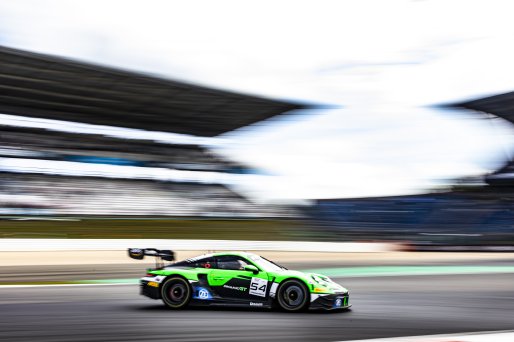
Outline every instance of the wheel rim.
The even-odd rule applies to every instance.
[[[175,304],[179,304],[183,302],[187,296],[187,289],[185,285],[180,283],[175,283],[177,284],[172,284],[169,288],[168,293],[168,297],[171,302]]]
[[[302,304],[304,300],[305,297],[304,292],[301,287],[300,287],[296,285],[291,285],[284,290],[283,295],[282,297],[285,304],[290,308],[294,308]]]

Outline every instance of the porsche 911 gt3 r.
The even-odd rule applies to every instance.
[[[154,269],[150,269],[140,282],[141,294],[153,299],[161,299],[170,309],[180,309],[190,306],[235,306],[268,308],[276,307],[293,312],[309,309],[346,309],[350,307],[348,290],[323,275],[289,270],[258,255],[244,252],[209,253],[193,258],[168,264],[160,263]],[[129,256],[136,259],[142,259],[145,255],[158,257],[166,261],[174,261],[174,252],[166,250],[130,248]]]

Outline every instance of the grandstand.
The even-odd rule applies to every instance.
[[[138,216],[157,217],[168,216],[249,218],[256,217],[288,217],[291,213],[283,208],[263,206],[253,203],[221,185],[150,181],[146,180],[130,180],[31,174],[13,174],[3,178],[0,184],[2,190],[0,214],[7,215],[42,215],[65,216],[71,215],[86,216],[124,216],[129,217]]]
[[[374,198],[352,199],[319,200],[312,210],[312,215],[337,234],[353,239],[374,239],[379,240],[402,241],[408,240],[417,243],[448,243],[460,245],[473,245],[514,243],[514,191],[502,192],[489,188],[484,188],[471,191],[460,191],[408,196],[401,196]]]
[[[256,171],[212,152],[208,143],[216,136],[295,109],[303,109],[304,105],[239,94],[122,70],[46,55],[0,47],[0,117],[1,142],[0,154],[0,214],[9,215],[200,216],[233,217],[284,217],[295,215],[291,208],[259,205],[229,189],[246,174]],[[140,133],[155,131],[155,138],[140,138],[119,132],[111,135],[108,131],[119,127],[128,128]],[[27,123],[27,118],[42,120],[36,125]],[[160,132],[168,133],[165,140]],[[78,124],[87,125],[76,130]]]
[[[76,161],[84,161],[124,165],[163,167],[185,170],[200,170],[223,171],[240,169],[245,170],[244,166],[232,161],[223,159],[202,146],[190,144],[182,144],[160,143],[148,140],[126,139],[115,138],[97,134],[81,134],[51,131],[43,129],[20,127],[13,127],[3,126],[2,131],[2,147],[0,151],[0,156],[11,157],[35,156],[39,159]]]
[[[514,245],[514,160],[507,160],[504,166],[492,173],[484,176],[482,181],[469,185],[456,184],[450,191],[419,195],[353,199],[332,199],[318,200],[310,210],[310,217],[324,227],[328,228],[332,234],[342,236],[347,239],[373,239],[380,240],[409,241],[418,246],[451,245]],[[453,107],[487,113],[514,123],[514,92],[451,105]]]
[[[510,92],[501,94],[479,99],[453,104],[450,106],[457,108],[466,109],[491,114],[496,118],[502,119],[514,124],[514,92]],[[507,160],[503,166],[489,175],[485,177],[486,182],[492,185],[503,186],[514,186],[514,160],[511,159]]]

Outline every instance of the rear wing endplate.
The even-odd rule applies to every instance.
[[[159,259],[155,261],[159,264],[158,260],[171,261],[175,261],[175,255],[173,251],[169,250],[160,250],[153,248],[144,248],[146,249],[138,248],[129,248],[128,253],[129,257],[138,260],[142,260],[146,256],[151,256]]]

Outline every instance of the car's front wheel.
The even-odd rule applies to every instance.
[[[277,301],[279,305],[283,310],[288,311],[295,312],[304,310],[308,307],[310,300],[309,296],[309,292],[305,284],[301,281],[292,279],[286,281],[280,286],[278,290]]]
[[[161,287],[161,296],[164,304],[170,308],[175,309],[182,309],[188,305],[192,295],[191,287],[188,282],[188,281],[181,277],[171,277],[165,281]]]

